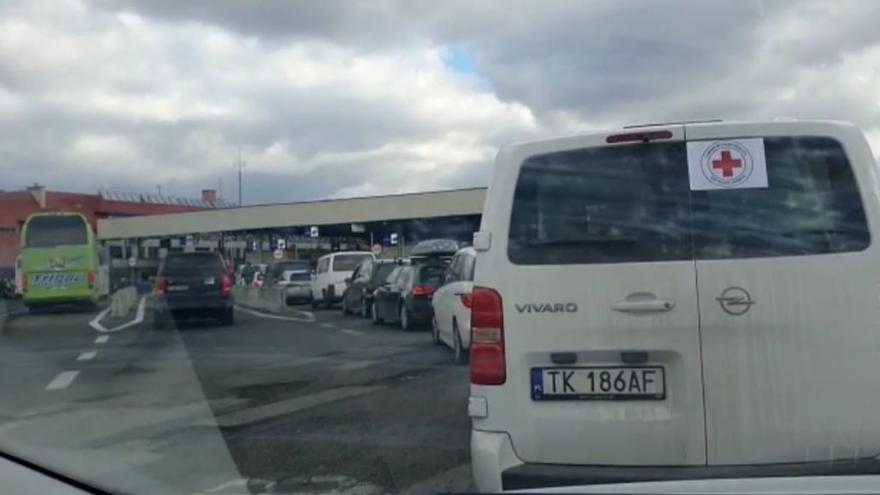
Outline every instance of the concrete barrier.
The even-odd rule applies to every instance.
[[[110,307],[110,316],[121,318],[129,315],[136,305],[138,301],[138,295],[136,287],[131,286],[117,291],[111,296]]]
[[[233,293],[236,304],[250,308],[269,312],[280,313],[284,311],[286,307],[286,293],[284,289],[267,287],[257,288],[239,286],[235,286]]]

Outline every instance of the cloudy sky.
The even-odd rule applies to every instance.
[[[226,198],[236,200],[233,161],[240,146],[245,162],[244,199],[249,203],[355,196],[485,185],[496,149],[507,142],[635,123],[695,119],[833,118],[854,121],[866,131],[876,154],[880,143],[880,1],[572,1],[475,2],[471,0],[418,1],[168,0],[1,0],[0,17],[0,189],[16,189],[38,180],[54,190],[156,192],[197,197],[200,188],[221,186]]]

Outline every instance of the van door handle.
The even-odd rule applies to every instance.
[[[614,303],[610,306],[613,310],[628,313],[642,313],[663,312],[670,311],[675,305],[674,301],[662,299],[652,299],[648,300],[625,300]]]

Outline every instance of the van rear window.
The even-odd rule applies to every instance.
[[[696,254],[697,259],[720,259],[806,255],[858,251],[865,249],[871,241],[856,180],[842,145],[835,140],[824,137],[778,137],[764,139],[769,188],[701,191],[692,191],[692,205]]]
[[[684,142],[599,147],[561,152],[531,157],[522,165],[513,202],[508,249],[509,259],[516,264],[570,264],[676,260],[691,259],[692,253],[689,226],[689,186]]]
[[[764,137],[769,186],[765,188],[700,191],[690,191],[684,142],[602,147],[535,156],[523,163],[515,192],[507,253],[514,264],[572,264],[665,261],[691,259],[727,259],[822,254],[863,250],[869,245],[870,236],[855,178],[842,146],[834,139],[819,137]]]

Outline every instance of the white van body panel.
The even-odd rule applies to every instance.
[[[872,456],[880,452],[880,426],[874,414],[880,407],[880,359],[880,256],[876,236],[865,251],[833,254],[697,261],[697,283],[699,292],[706,400],[708,464],[732,464],[818,461]],[[847,124],[782,122],[760,125],[724,124],[687,126],[687,140],[704,140],[740,136],[827,136],[843,144],[858,186],[870,232],[880,232],[880,218],[877,171],[868,145],[859,129]],[[747,313],[736,317],[725,313],[717,299],[728,286],[745,288],[755,302]]]
[[[493,232],[490,250],[478,254],[474,284],[498,289],[503,299],[508,382],[501,386],[472,386],[472,395],[489,398],[489,418],[473,420],[475,430],[508,431],[518,457],[528,462],[588,464],[673,465],[706,463],[694,261],[656,263],[524,266],[512,264],[507,255],[508,227],[519,166],[530,156],[563,150],[605,146],[606,133],[510,147],[499,154],[480,229]],[[535,402],[530,398],[530,369],[534,366],[551,366],[550,352],[577,352],[578,364],[619,365],[623,351],[649,351],[666,370],[667,401],[599,401]],[[646,292],[675,302],[672,311],[651,315],[616,312],[610,307],[635,292]],[[543,303],[577,303],[577,313],[518,314],[516,304]],[[683,126],[663,128],[673,133],[673,141],[683,141]]]

